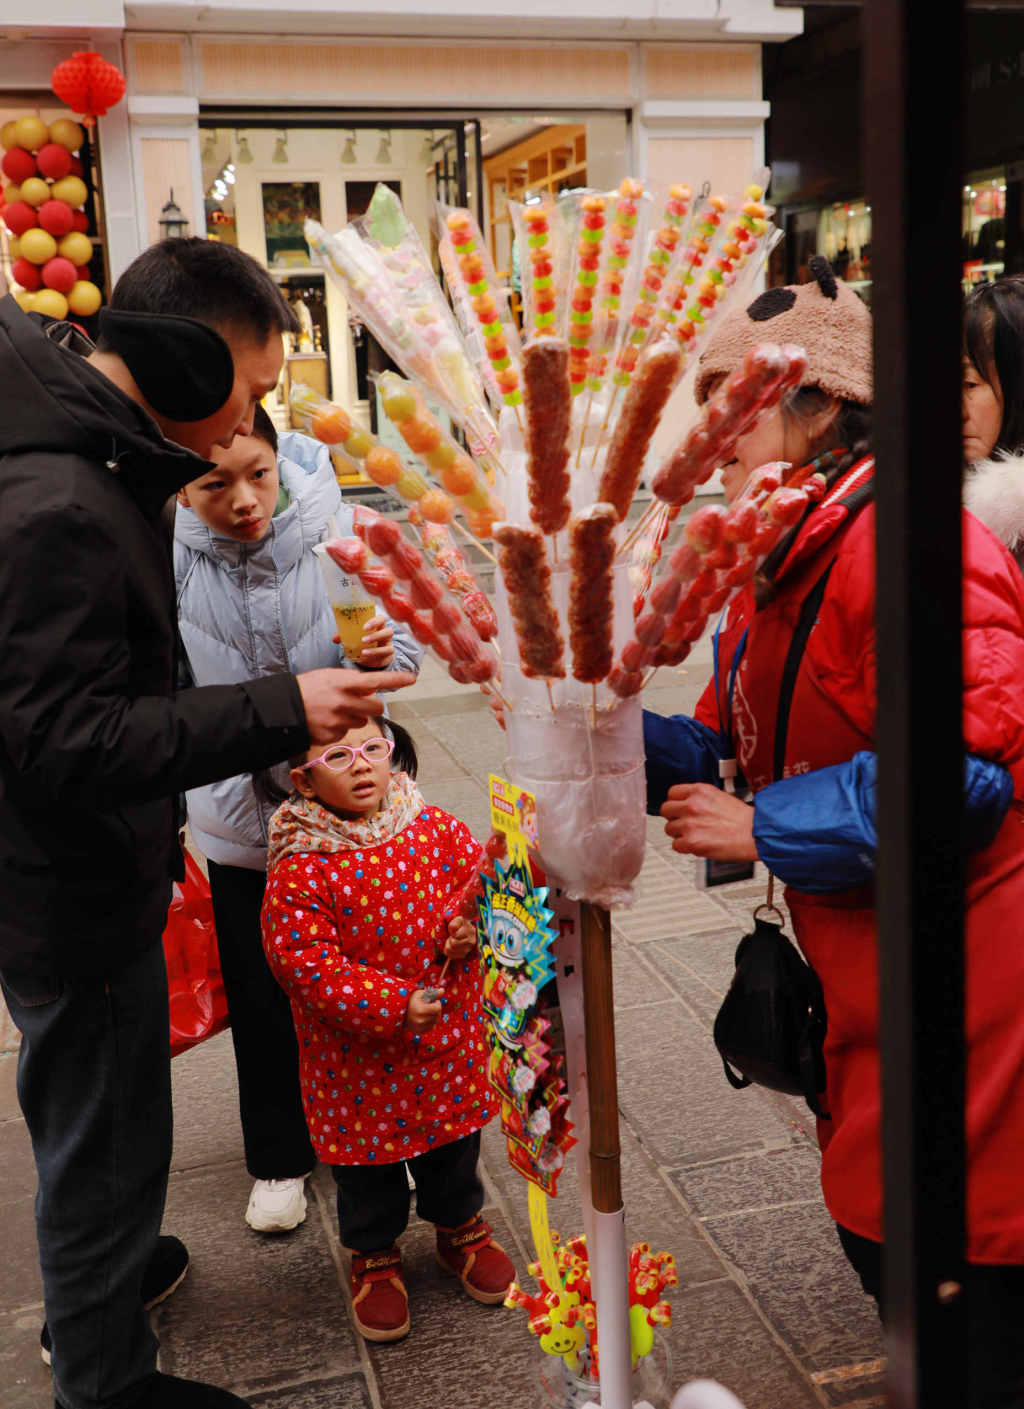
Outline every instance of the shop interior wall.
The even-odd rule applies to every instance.
[[[267,264],[261,184],[298,181],[319,183],[323,225],[333,233],[347,222],[345,182],[400,181],[404,206],[422,238],[429,242],[430,216],[426,170],[419,156],[424,131],[416,129],[391,129],[391,163],[386,165],[371,164],[365,157],[376,152],[380,138],[377,129],[360,129],[356,150],[363,159],[354,164],[340,164],[347,130],[343,126],[318,128],[283,126],[279,128],[241,128],[253,157],[252,163],[236,165],[234,193],[238,245],[262,264]],[[348,327],[348,304],[335,282],[327,279],[326,288],[330,367],[334,392],[347,405],[357,405],[354,361]],[[218,164],[232,159],[235,153],[234,128],[218,127],[220,143],[217,153]],[[282,132],[287,132],[288,163],[273,163],[274,148]]]

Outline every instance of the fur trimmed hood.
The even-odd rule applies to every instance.
[[[1020,563],[1024,560],[1024,452],[978,462],[970,468],[965,478],[963,500],[965,507],[994,533]]]

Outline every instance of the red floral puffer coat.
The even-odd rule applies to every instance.
[[[310,1136],[320,1158],[330,1164],[362,1165],[405,1160],[480,1129],[492,1116],[477,955],[450,964],[445,980],[445,1000],[438,1024],[424,1036],[414,1035],[403,1026],[409,997],[414,990],[436,984],[440,976],[439,948],[448,933],[442,912],[454,893],[466,883],[481,849],[463,823],[436,807],[388,808],[361,844],[359,825],[340,823],[319,804],[292,797],[270,824],[271,862],[263,912],[264,947],[271,968],[291,999],[300,1052],[300,1079]],[[299,814],[310,835],[296,831],[281,845],[281,820],[287,809]],[[389,832],[387,814],[396,818],[399,830]],[[406,779],[409,795],[423,803]]]

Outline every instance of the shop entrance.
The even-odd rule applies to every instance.
[[[295,310],[302,328],[288,351],[283,377],[271,412],[283,428],[287,423],[287,384],[292,376],[364,416],[373,430],[378,426],[372,375],[390,364],[375,340],[349,314],[344,296],[313,262],[301,230],[308,216],[333,233],[365,212],[378,181],[394,189],[438,272],[435,203],[469,207],[477,217],[494,257],[497,273],[517,292],[506,203],[583,186],[609,188],[627,174],[629,133],[626,113],[406,113],[293,112],[274,115],[237,109],[203,111],[200,120],[200,145],[207,235],[242,247],[268,269]]]

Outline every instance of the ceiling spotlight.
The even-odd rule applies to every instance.
[[[224,168],[222,174],[222,179],[231,186],[236,183],[236,169],[234,163],[228,163]]]
[[[289,160],[287,146],[287,131],[282,131],[280,136],[276,141],[272,159],[273,163],[280,164],[287,164]]]
[[[215,132],[210,131],[205,141],[202,152],[202,163],[208,165],[215,163],[217,158],[217,140]]]
[[[254,158],[245,135],[239,135],[236,131],[237,151],[237,160],[238,164],[251,164]]]
[[[344,164],[355,164],[357,160],[356,149],[356,132],[353,130],[349,130],[341,156],[341,162]]]
[[[376,159],[377,164],[391,164],[391,149],[392,135],[390,130],[381,130],[381,141],[377,152]]]
[[[435,164],[434,144],[433,131],[424,134],[424,136],[419,155],[419,162],[431,167]]]

